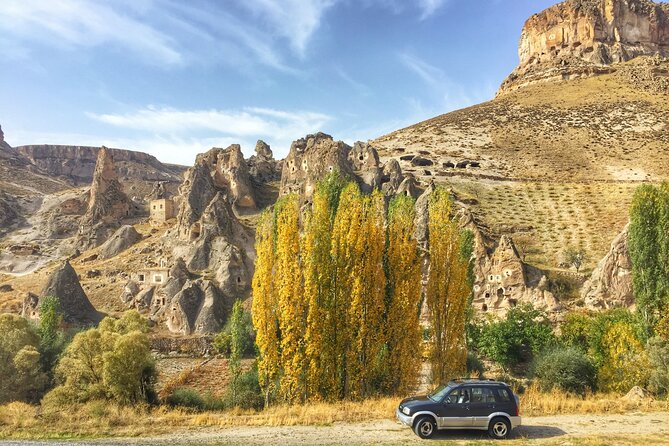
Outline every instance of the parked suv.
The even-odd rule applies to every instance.
[[[437,430],[458,429],[466,429],[487,430],[490,436],[497,439],[503,439],[507,437],[513,428],[521,425],[521,418],[519,414],[519,400],[508,385],[502,382],[479,380],[455,380],[436,389],[427,395],[408,398],[401,402],[396,412],[396,416],[400,422],[412,428],[419,437],[426,439],[431,438]]]

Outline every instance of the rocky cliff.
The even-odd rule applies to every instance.
[[[652,55],[669,56],[669,3],[657,3],[647,0],[567,0],[531,17],[526,23],[522,31],[519,48],[520,65],[501,86],[500,93],[504,93],[535,82],[562,80],[610,72],[609,66],[614,63],[627,61],[639,56]]]
[[[618,307],[631,307],[634,303],[634,299],[632,283],[632,264],[628,246],[629,224],[614,240],[609,251],[593,271],[590,278],[583,286],[581,293],[587,307],[593,309],[606,309]]]
[[[16,151],[29,160],[37,167],[43,171],[55,177],[65,177],[77,183],[88,183],[92,180],[100,147],[53,145],[27,145],[14,147]],[[107,149],[114,158],[119,176],[121,177],[147,181],[167,181],[180,182],[184,167],[164,164],[151,155],[145,153],[118,149]]]

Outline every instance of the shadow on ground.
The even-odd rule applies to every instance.
[[[559,428],[551,426],[520,426],[512,431],[509,437],[511,439],[545,439],[559,437],[567,434],[566,432]],[[433,440],[476,440],[489,439],[487,432],[480,431],[454,430],[448,430],[446,431],[440,431],[435,434]]]

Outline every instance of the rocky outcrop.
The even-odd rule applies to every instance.
[[[226,314],[224,299],[217,287],[209,281],[203,280],[188,281],[183,288],[172,300],[170,306],[167,310],[167,325],[171,332],[185,335],[196,334],[208,334],[220,331]]]
[[[77,183],[88,183],[92,181],[98,156],[101,148],[99,147],[53,145],[28,145],[16,147],[17,152],[31,161],[36,167],[52,176],[65,177]],[[114,158],[119,176],[136,180],[180,182],[184,167],[164,164],[151,155],[145,153],[118,149],[107,149]]]
[[[281,162],[274,159],[273,153],[269,145],[260,139],[255,146],[255,155],[251,156],[247,163],[249,167],[249,174],[257,184],[275,182],[281,180]]]
[[[657,3],[647,0],[567,0],[531,17],[523,28],[519,48],[520,65],[502,85],[500,93],[511,91],[528,84],[544,81],[555,81],[610,72],[609,65],[645,55],[658,55],[669,58],[669,3]]]
[[[98,153],[98,157],[89,194],[88,208],[81,220],[77,245],[84,249],[98,246],[104,242],[118,226],[120,221],[132,215],[137,209],[124,192],[118,178],[112,153],[103,146]]]
[[[76,272],[69,263],[66,261],[53,272],[49,278],[47,283],[39,297],[31,294],[26,298],[23,304],[22,315],[29,319],[38,320],[40,316],[39,312],[42,298],[48,296],[56,296],[59,300],[64,320],[70,324],[80,326],[85,326],[98,323],[103,316],[95,310],[81,286]]]
[[[133,226],[129,225],[125,225],[120,228],[101,246],[98,259],[108,259],[114,257],[135,244],[142,239],[142,235],[137,232]]]
[[[556,298],[548,289],[548,280],[542,272],[525,264],[520,257],[512,239],[507,236],[502,236],[497,246],[489,257],[477,258],[474,269],[475,277],[473,306],[483,313],[488,312],[499,315],[503,315],[510,309],[521,303],[530,303],[536,308],[551,312],[559,311],[560,305]]]
[[[585,283],[582,288],[581,295],[587,307],[593,309],[608,309],[618,307],[628,308],[634,305],[634,299],[632,283],[632,264],[628,247],[629,225],[613,240],[610,250],[593,271],[590,278]]]
[[[378,152],[369,143],[356,143],[353,148],[341,141],[336,141],[329,135],[322,133],[317,133],[295,141],[291,146],[289,153],[284,161],[280,189],[280,195],[295,193],[299,194],[304,200],[309,201],[314,191],[316,184],[329,173],[336,171],[345,178],[357,181],[363,191],[368,192],[375,188],[380,188],[384,170],[380,168]]]

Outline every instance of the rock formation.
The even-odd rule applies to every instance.
[[[79,234],[78,246],[85,249],[98,246],[104,242],[121,220],[130,216],[135,210],[135,206],[124,192],[117,175],[112,154],[107,148],[102,147],[99,152],[92,183],[89,193],[88,208],[81,220]]]
[[[100,259],[108,259],[114,257],[135,244],[142,239],[142,235],[137,232],[133,226],[129,225],[125,225],[120,228],[101,246],[99,256]]]
[[[275,160],[270,146],[260,139],[255,146],[255,154],[248,159],[249,173],[256,183],[272,183],[281,179],[281,162]]]
[[[379,157],[376,149],[366,143],[356,143],[353,148],[341,141],[336,141],[329,135],[322,133],[317,133],[295,141],[291,146],[289,153],[284,161],[280,189],[280,195],[286,195],[292,193],[297,193],[308,202],[313,194],[317,182],[333,171],[338,171],[343,177],[357,181],[363,191],[369,192],[374,188],[381,187],[382,171],[379,164]]]
[[[28,159],[40,170],[54,177],[65,177],[77,183],[90,183],[93,178],[96,164],[101,148],[97,147],[52,145],[28,145],[15,147],[16,151]],[[144,153],[127,150],[115,149],[107,149],[113,157],[119,176],[138,180],[180,182],[185,167],[163,164],[151,155]]]
[[[610,250],[593,271],[590,278],[583,286],[581,293],[587,307],[593,309],[608,309],[618,307],[628,308],[634,305],[634,299],[632,283],[632,264],[628,247],[629,224],[612,242]]]
[[[478,258],[474,268],[475,278],[473,303],[476,309],[482,312],[489,312],[497,314],[503,314],[510,309],[521,303],[530,303],[536,308],[550,312],[554,312],[560,308],[558,301],[548,289],[548,281],[542,272],[525,264],[521,259],[511,238],[503,235],[490,257]]]
[[[520,65],[504,83],[500,92],[506,92],[537,81],[566,79],[609,72],[608,65],[629,60],[642,55],[658,55],[669,58],[669,3],[657,3],[647,0],[567,0],[531,17],[523,28],[519,48]]]
[[[50,276],[46,285],[42,291],[39,297],[31,294],[26,297],[23,306],[22,315],[29,319],[38,320],[40,316],[39,311],[42,297],[54,296],[59,299],[65,322],[73,325],[84,326],[98,323],[102,317],[94,308],[81,286],[76,272],[67,261],[59,266]]]

